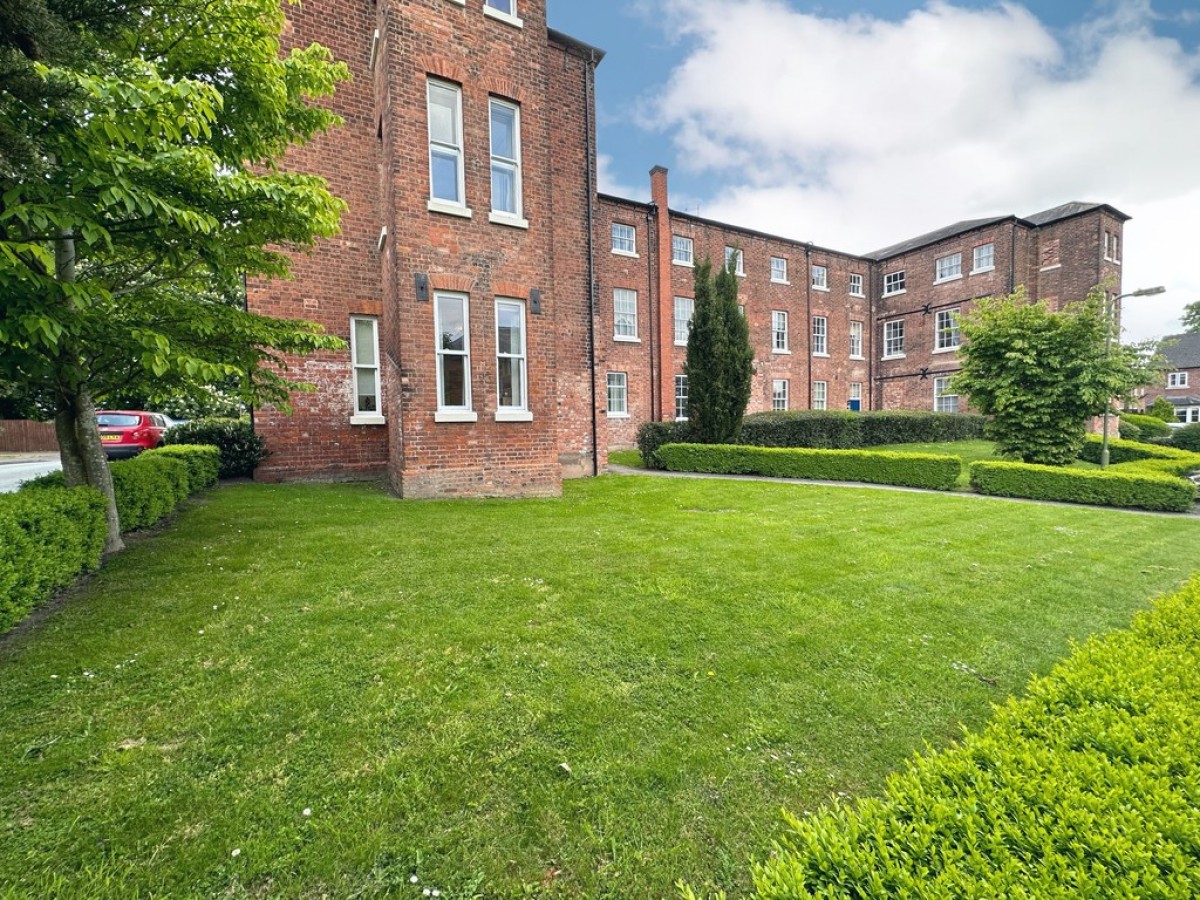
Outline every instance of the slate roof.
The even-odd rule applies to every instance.
[[[878,261],[902,254],[984,227],[1015,218],[1012,216],[1000,216],[995,217],[965,220],[896,244],[865,254],[866,258]]]
[[[1187,333],[1165,337],[1161,350],[1166,359],[1177,369],[1200,368],[1200,333]]]

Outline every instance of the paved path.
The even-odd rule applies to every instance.
[[[60,459],[58,453],[33,453],[11,454],[0,454],[0,493],[15,492],[21,483],[61,468]]]
[[[964,491],[936,491],[911,487],[854,482],[809,480],[750,475],[680,472],[674,472],[608,464],[607,471],[612,474],[675,478],[695,478],[752,481],[843,488],[853,488],[941,495],[945,497],[955,497],[967,500],[983,500],[1044,505],[1078,509],[1104,509],[1133,514],[1174,518],[1187,517],[1200,519],[1200,505],[1193,505],[1192,511],[1185,513],[1163,512],[1117,507],[1110,507],[987,495]]]

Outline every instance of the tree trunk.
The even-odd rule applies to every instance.
[[[109,554],[123,549],[113,483],[107,460],[100,441],[93,400],[87,388],[78,382],[68,385],[59,385],[57,390],[58,410],[54,421],[59,442],[65,482],[69,486],[88,485],[100,491],[105,500],[107,531],[104,553]],[[73,233],[65,228],[55,243],[55,266],[57,280],[66,283],[75,281],[75,243]],[[79,371],[82,367],[76,351],[71,347],[63,347],[63,355],[71,357],[68,371]]]

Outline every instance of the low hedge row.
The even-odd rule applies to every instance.
[[[1033,680],[1024,699],[1007,701],[981,733],[969,734],[952,749],[926,754],[889,779],[883,797],[829,808],[802,820],[789,817],[789,831],[767,861],[752,866],[756,895],[760,900],[922,898],[944,900],[953,898],[1200,897],[1200,746],[1195,739],[1195,723],[1200,720],[1200,582],[1199,578],[1134,618],[1131,629],[1088,641],[1044,678]]]
[[[1124,463],[1150,459],[1166,459],[1181,460],[1196,459],[1200,463],[1200,456],[1189,451],[1171,446],[1134,441],[1109,439],[1109,458],[1111,464]],[[1100,463],[1102,449],[1102,437],[1094,435],[1088,435],[1079,455],[1081,459],[1094,463]]]
[[[797,411],[756,413],[745,417],[742,424],[740,444],[757,446],[796,447],[849,449],[900,443],[925,443],[977,439],[984,437],[985,416],[972,414],[957,414],[911,411],[875,411],[861,412],[801,410]]]
[[[980,461],[970,464],[971,485],[981,494],[1052,501],[1182,512],[1190,510],[1196,498],[1196,486],[1188,480],[1151,471],[1094,470],[1072,469],[1015,462]]]
[[[1150,438],[1164,438],[1170,436],[1172,429],[1162,420],[1154,416],[1121,412],[1120,417],[1120,431],[1123,438],[1130,439],[1125,430],[1127,425],[1133,425],[1143,439]]]
[[[669,443],[685,443],[690,440],[691,432],[688,422],[659,422],[649,421],[640,426],[637,435],[637,446],[645,468],[660,469],[664,468],[658,457],[658,448]]]
[[[66,488],[61,471],[28,482],[18,493],[0,495],[0,633],[10,628],[42,602],[73,581],[81,573],[97,567],[107,532],[102,494],[90,487]],[[148,527],[175,509],[181,499],[215,484],[220,455],[214,446],[180,446],[145,452],[135,458],[110,464],[118,512],[123,532]]]
[[[69,584],[80,574],[98,567],[106,536],[103,499],[97,490],[83,487],[0,494],[0,634],[22,619],[38,604]]]
[[[239,419],[203,418],[175,425],[164,434],[164,441],[169,446],[194,445],[209,445],[217,447],[220,452],[220,478],[251,476],[256,468],[269,454],[262,436],[255,432],[249,420]]]
[[[664,468],[672,471],[754,475],[836,481],[851,481],[944,490],[953,490],[961,470],[961,461],[958,457],[927,454],[907,454],[862,450],[834,450],[691,444],[663,444],[656,453]]]

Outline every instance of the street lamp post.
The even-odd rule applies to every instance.
[[[1106,312],[1107,324],[1105,346],[1105,360],[1110,356],[1114,325],[1113,321],[1117,305],[1123,298],[1150,296],[1164,293],[1166,289],[1162,286],[1157,286],[1137,290],[1116,296],[1110,299],[1106,305]],[[1109,425],[1111,409],[1111,398],[1106,403],[1103,415],[1102,443],[1100,464],[1102,468],[1107,468],[1110,460],[1109,445]]]

